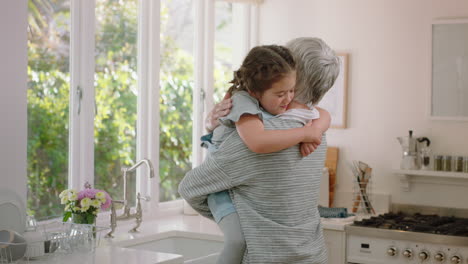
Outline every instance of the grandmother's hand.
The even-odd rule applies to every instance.
[[[218,119],[227,115],[230,111],[232,107],[232,100],[230,94],[226,93],[226,94],[221,102],[217,103],[209,113],[206,119],[205,126],[206,130],[209,132],[213,131],[220,124],[218,120]]]

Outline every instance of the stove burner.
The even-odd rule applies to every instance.
[[[447,235],[468,237],[468,219],[463,218],[449,217],[434,215],[423,215],[418,213],[413,215],[410,215],[399,212],[400,213],[387,213],[382,215],[374,216],[368,219],[364,219],[360,221],[355,221],[354,226],[371,227],[385,229],[419,232],[437,234]]]

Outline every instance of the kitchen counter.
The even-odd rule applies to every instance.
[[[101,246],[106,245],[111,245],[117,242],[140,238],[159,233],[171,231],[182,231],[195,233],[199,233],[201,238],[208,238],[214,235],[222,237],[223,235],[217,224],[213,221],[199,215],[189,215],[177,214],[158,218],[154,220],[144,220],[139,229],[140,233],[128,233],[132,226],[134,221],[130,220],[123,222],[118,222],[118,226],[115,233],[115,237],[111,239],[104,239],[101,244]],[[330,230],[344,231],[346,225],[351,224],[355,217],[349,217],[347,218],[321,218],[323,228]]]
[[[201,239],[213,239],[213,237],[222,240],[222,233],[216,223],[203,217],[198,215],[194,216],[179,214],[168,215],[154,219],[145,219],[140,226],[138,233],[127,233],[134,226],[134,220],[119,221],[114,234],[115,238],[104,238],[105,234],[102,232],[99,246],[94,253],[77,253],[65,255],[60,255],[41,260],[30,261],[29,263],[35,263],[39,264],[48,263],[59,263],[76,264],[92,263],[107,264],[105,263],[120,264],[136,263],[143,264],[178,264],[183,263],[183,257],[175,254],[162,253],[122,247],[126,242],[146,240],[144,238],[162,233],[182,231],[183,232],[189,232],[193,235]],[[353,221],[349,219],[328,219],[322,218],[323,229],[330,230],[344,231],[346,225]]]
[[[55,254],[21,262],[19,263],[38,264],[53,264],[57,263],[78,264],[127,264],[131,263],[146,264],[183,264],[183,256],[179,255],[166,253],[149,251],[122,247],[122,243],[130,241],[141,241],[148,237],[163,233],[179,231],[189,232],[194,236],[201,239],[216,237],[222,241],[222,234],[216,223],[201,216],[190,216],[179,214],[168,215],[154,219],[144,219],[139,229],[139,233],[130,233],[127,231],[133,228],[135,219],[131,219],[126,221],[119,221],[114,234],[114,238],[103,238],[109,230],[99,234],[100,238],[99,245],[93,253]],[[106,225],[99,222],[98,225]]]
[[[345,227],[350,224],[354,221],[356,217],[354,216],[349,216],[351,217],[343,218],[321,218],[321,221],[323,229],[328,230],[345,231]]]
[[[147,264],[179,264],[183,263],[183,257],[179,255],[164,253],[159,253],[141,250],[109,246],[105,247],[97,247],[94,253],[88,253],[58,254],[51,256],[49,256],[22,262],[24,263],[33,264],[60,264],[64,263],[71,264],[105,264],[109,263],[116,264],[127,264],[132,263]]]

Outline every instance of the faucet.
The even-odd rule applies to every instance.
[[[149,172],[149,178],[154,178],[154,170],[150,160],[146,159],[142,159],[130,168],[122,168],[123,173],[124,193],[124,200],[113,200],[111,204],[110,226],[111,230],[105,237],[108,238],[113,237],[112,233],[113,234],[117,225],[117,220],[126,220],[134,218],[136,219],[136,226],[128,232],[138,232],[137,228],[139,227],[142,221],[142,215],[141,200],[149,201],[151,197],[147,196],[141,196],[139,192],[137,195],[137,205],[135,214],[130,213],[130,207],[128,204],[127,178],[127,173],[137,169],[140,166],[144,164],[146,165]],[[117,215],[115,207],[116,204],[124,204],[124,211],[122,215],[118,216]]]

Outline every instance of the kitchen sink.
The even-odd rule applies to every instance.
[[[122,247],[149,251],[182,255],[184,259],[184,263],[197,264],[208,264],[215,263],[223,246],[223,240],[222,236],[216,235],[204,234],[182,231],[170,231],[168,232],[160,233],[153,235],[120,242],[117,242],[116,245]]]

